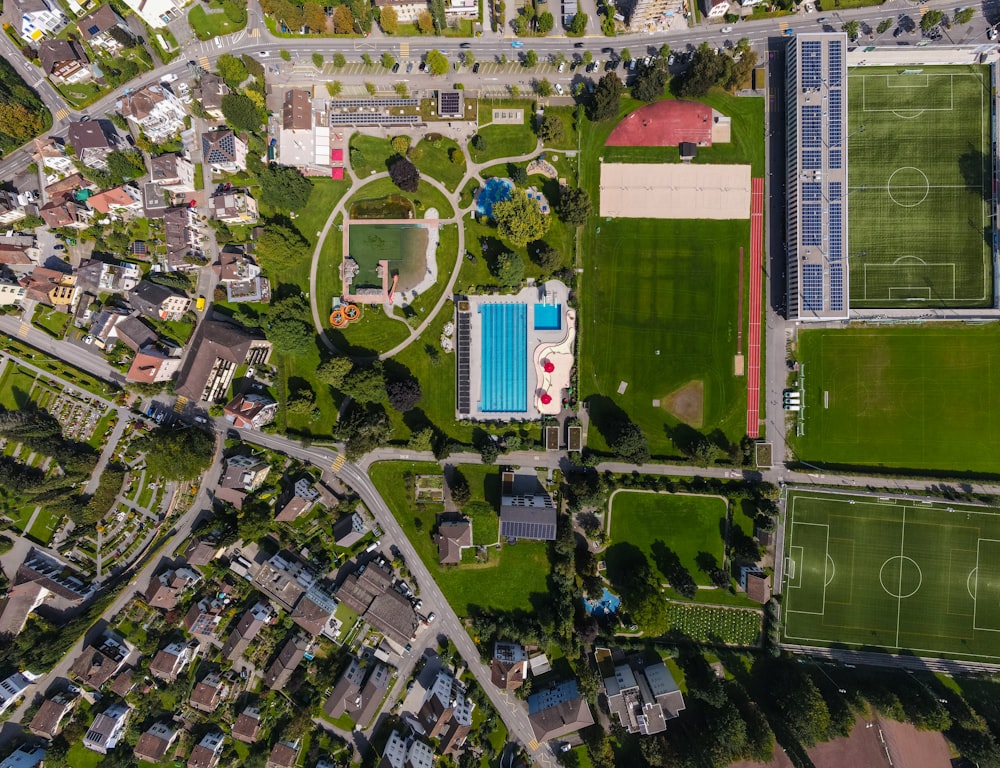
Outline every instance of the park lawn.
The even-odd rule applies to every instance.
[[[470,142],[469,151],[473,162],[480,163],[500,158],[526,155],[536,150],[538,146],[537,136],[527,124],[518,125],[502,124],[491,124],[483,127],[478,132],[486,141],[486,148],[480,151],[474,148]],[[531,114],[526,109],[526,118]]]
[[[68,103],[73,106],[79,108],[89,105],[98,99],[105,92],[96,83],[92,82],[82,83],[62,84],[57,86],[57,90],[63,95]]]
[[[349,143],[350,153],[350,165],[363,184],[364,178],[374,173],[387,172],[387,160],[396,154],[389,140],[363,134],[355,133],[351,138]],[[360,151],[360,162],[355,162]]]
[[[435,141],[421,140],[411,151],[411,158],[421,174],[427,175],[439,181],[450,191],[454,192],[464,176],[467,166],[465,158],[458,145],[454,140],[442,137]],[[451,160],[452,152],[458,152],[460,159],[457,163]]]
[[[620,553],[625,552],[628,545],[638,548],[649,560],[652,567],[664,571],[660,566],[664,547],[673,552],[699,585],[711,585],[710,577],[698,565],[699,553],[708,553],[718,566],[722,565],[724,550],[723,536],[727,514],[726,501],[718,497],[619,491],[610,502],[610,534],[612,545],[607,554],[609,569],[613,569],[615,549]]]
[[[557,118],[563,125],[563,138],[558,141],[545,143],[545,148],[561,150],[576,150],[578,146],[578,137],[573,114],[575,108],[567,106],[550,106],[545,108],[544,113],[545,118]]]
[[[36,381],[36,377],[34,373],[18,366],[12,362],[8,361],[4,369],[3,375],[0,379],[0,406],[10,410],[18,410],[26,406],[30,399],[29,395]]]
[[[8,512],[7,516],[11,518],[13,527],[22,532],[26,531],[27,525],[35,509],[35,504],[29,504],[18,508],[15,513]],[[22,462],[27,459],[28,453],[22,448],[22,454],[20,458]]]
[[[64,312],[59,312],[44,305],[40,304],[36,307],[32,320],[33,323],[43,329],[55,338],[60,339],[64,337],[71,318],[71,314]]]
[[[404,474],[439,474],[442,468],[436,463],[382,462],[371,466],[370,476],[425,564],[458,614],[466,617],[478,609],[492,609],[502,611],[542,611],[547,604],[549,563],[546,544],[539,542],[521,542],[512,546],[506,544],[499,553],[491,549],[489,563],[446,567],[438,565],[437,548],[431,537],[438,514],[444,509],[442,504],[415,504],[403,481]],[[475,495],[477,483],[470,477],[470,485]]]
[[[80,742],[71,746],[66,755],[66,765],[73,766],[73,768],[96,768],[103,760],[105,756],[97,752],[86,748]]]
[[[438,219],[448,219],[454,217],[455,213],[450,203],[442,193],[422,179],[419,184],[417,191],[412,193],[400,190],[389,178],[384,177],[362,185],[348,201],[352,205],[360,200],[384,198],[389,195],[397,195],[405,198],[413,202],[415,209],[415,218],[425,218],[426,211],[432,208],[438,210]]]
[[[0,347],[14,356],[20,357],[42,369],[69,382],[74,385],[102,397],[109,397],[113,391],[112,385],[100,380],[81,370],[59,360],[48,357],[40,351],[12,337],[0,336]]]
[[[340,329],[328,328],[325,333],[338,349],[353,356],[370,357],[389,350],[407,339],[409,335],[408,325],[402,320],[389,318],[385,315],[381,305],[362,305],[362,317],[358,320]],[[325,310],[321,306],[321,318]]]
[[[802,368],[804,434],[792,440],[796,455],[804,461],[843,467],[870,467],[1000,475],[1000,373],[994,383],[992,369],[1000,370],[1000,328],[994,326],[929,325],[920,327],[822,330],[804,331],[800,336],[797,356]]]
[[[58,515],[54,514],[51,510],[43,506],[30,530],[26,532],[31,537],[45,545],[47,545],[51,539],[62,518]]]
[[[245,28],[247,21],[247,15],[245,10],[241,22],[234,22],[228,18],[224,11],[220,10],[210,13],[206,11],[203,5],[199,4],[192,8],[188,15],[188,22],[200,40],[207,40],[219,36],[231,34]],[[214,0],[209,4],[210,8],[221,8],[222,4]]]

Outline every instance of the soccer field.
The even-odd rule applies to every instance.
[[[989,204],[992,195],[989,68],[977,66],[937,66],[908,70],[901,67],[857,67],[849,77],[849,250],[851,266],[851,307],[876,308],[924,306],[968,307],[991,306],[993,294],[992,239]]]
[[[786,504],[785,553],[782,642],[799,644],[865,646],[925,655],[994,660],[1000,657],[1000,515],[994,509],[906,499],[791,491]]]
[[[820,329],[800,332],[797,352],[804,388],[802,419],[803,434],[794,439],[795,452],[801,459],[813,463],[1000,474],[1000,329],[994,324],[981,326],[938,325],[850,329]]]

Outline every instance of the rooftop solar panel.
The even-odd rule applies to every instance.
[[[830,149],[828,157],[828,164],[830,169],[838,170],[842,168],[842,151],[839,149]]]
[[[842,83],[843,63],[843,42],[840,40],[832,40],[828,42],[828,85],[831,87],[840,87]]]
[[[822,205],[819,203],[805,203],[801,206],[802,214],[802,244],[808,246],[819,246],[822,242]]]
[[[817,148],[821,147],[822,134],[822,111],[820,106],[807,105],[802,107],[800,124],[801,140],[801,146],[808,148]]]
[[[803,309],[808,311],[821,312],[823,309],[823,286],[822,267],[819,265],[805,265],[803,268],[802,287],[802,297]]]
[[[844,291],[843,266],[840,264],[833,264],[830,268],[830,306],[831,310],[840,311],[844,310]]]
[[[801,165],[803,170],[820,170],[822,167],[822,155],[820,151],[816,150],[803,150],[802,153]]]

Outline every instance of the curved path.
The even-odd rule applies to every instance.
[[[343,213],[349,200],[369,183],[389,177],[388,172],[382,172],[360,180],[348,163],[346,170],[352,187],[337,203],[320,233],[313,253],[310,272],[310,304],[314,326],[325,346],[333,353],[347,356],[358,362],[366,362],[389,359],[402,351],[419,338],[450,298],[462,266],[462,255],[466,251],[462,219],[472,208],[472,203],[464,208],[460,206],[461,192],[470,180],[481,179],[480,174],[484,168],[507,163],[531,161],[542,148],[540,140],[532,152],[523,155],[497,158],[479,163],[473,163],[466,147],[461,147],[466,163],[467,171],[458,184],[455,192],[449,192],[438,180],[426,175],[421,175],[421,179],[426,181],[444,195],[453,208],[454,214],[451,218],[439,219],[440,224],[458,224],[457,258],[451,274],[439,298],[432,309],[416,328],[411,328],[405,320],[390,314],[390,318],[406,324],[409,334],[407,338],[389,350],[374,357],[347,355],[334,344],[327,334],[318,305],[316,283],[319,264],[323,246],[337,216]]]

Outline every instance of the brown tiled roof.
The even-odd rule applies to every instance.
[[[191,341],[189,353],[180,373],[175,389],[177,393],[196,400],[200,398],[217,359],[222,359],[235,365],[242,365],[247,358],[252,343],[260,338],[245,328],[235,324],[213,320],[203,320]]]
[[[260,726],[260,718],[259,713],[255,708],[247,707],[237,718],[232,729],[232,737],[245,743],[254,743],[258,737]]]
[[[58,64],[68,61],[78,61],[85,64],[88,60],[85,54],[72,42],[61,39],[50,39],[42,42],[39,48],[39,57],[45,74],[51,74]]]
[[[61,721],[72,708],[74,702],[68,697],[59,695],[44,701],[27,727],[33,734],[50,739],[57,735],[61,729]]]
[[[536,738],[540,742],[564,736],[591,725],[595,722],[590,708],[585,699],[577,698],[539,711],[529,716],[529,721]]]
[[[110,4],[103,4],[95,10],[79,19],[77,25],[84,40],[88,42],[95,36],[106,32],[119,24],[119,18]]]
[[[307,642],[297,637],[292,637],[287,640],[276,658],[266,672],[264,680],[266,686],[271,689],[283,689],[287,684],[292,674],[303,658],[308,647]]]
[[[138,759],[149,762],[161,762],[170,746],[171,741],[164,732],[155,726],[141,735],[134,750],[134,754]],[[174,735],[171,730],[170,736]]]
[[[299,89],[293,89],[286,92],[282,112],[282,126],[284,130],[308,130],[312,128],[312,106],[308,91]]]
[[[298,750],[280,741],[272,750],[266,764],[267,768],[291,768],[295,765],[298,755]]]
[[[210,675],[203,680],[197,683],[190,697],[189,702],[191,706],[202,711],[210,712],[215,710],[218,706],[222,697],[224,684],[218,676]]]
[[[746,593],[748,598],[762,604],[767,602],[771,598],[770,581],[766,573],[748,573],[746,576]]]
[[[368,623],[384,633],[391,640],[403,646],[411,640],[418,626],[414,609],[409,600],[394,590],[390,589],[375,598],[364,617]]]
[[[473,546],[473,534],[471,522],[467,520],[459,522],[445,522],[440,525],[438,531],[438,541],[439,563],[444,564],[459,564],[461,560],[461,548]]]

